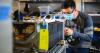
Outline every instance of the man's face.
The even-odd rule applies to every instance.
[[[65,14],[72,14],[73,13],[74,18],[77,18],[78,14],[78,10],[75,9],[77,8],[69,8],[71,7],[63,9],[62,8],[62,12]]]

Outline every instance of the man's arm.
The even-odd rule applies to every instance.
[[[84,33],[76,32],[78,31],[73,31],[73,36],[72,34],[73,38],[75,38],[79,37],[81,40],[89,42],[92,41],[93,33],[93,22],[90,16],[87,16],[86,21],[85,19],[85,24]]]

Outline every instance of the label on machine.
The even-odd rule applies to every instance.
[[[39,49],[44,51],[48,51],[49,45],[49,38],[48,34],[49,36],[48,31],[47,29],[41,29],[40,31],[40,35],[39,39],[40,37],[39,45]]]

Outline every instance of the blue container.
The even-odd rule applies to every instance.
[[[40,12],[40,16],[43,18],[45,15],[46,17],[46,12]]]
[[[18,15],[19,17],[18,16],[19,20],[23,20],[23,16],[25,15]]]
[[[55,16],[55,19],[60,19],[60,16],[56,15],[58,16]]]
[[[9,12],[10,8],[9,6],[0,6],[0,20],[7,20],[9,16]]]

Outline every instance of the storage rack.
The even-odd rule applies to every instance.
[[[63,40],[64,37],[63,37],[63,32],[60,33],[60,36],[59,33],[55,34],[54,38],[56,36],[59,35],[58,38],[62,36],[62,39],[59,39],[59,41],[56,41],[55,45],[54,44],[52,45],[50,44],[53,47],[49,49],[48,52],[44,52],[44,53],[66,53],[66,45],[64,43],[63,44],[57,44],[57,42],[59,42],[60,40]],[[24,48],[24,47],[23,48],[18,47],[14,49],[15,51],[14,51],[15,53],[27,53],[27,52],[32,52],[35,53],[35,52],[41,53],[41,52],[39,52],[38,49],[33,47],[33,43],[32,43],[30,48]],[[30,35],[30,37],[26,41],[15,41],[15,44],[23,45],[26,44],[26,47],[28,43],[34,41],[34,39],[36,38],[36,36],[38,36],[40,34],[36,32],[35,32]],[[59,21],[53,21],[53,22],[51,22],[53,24],[52,26],[54,30],[56,33],[57,31],[56,32],[54,28],[57,27],[58,25],[55,25],[55,24],[57,24],[57,23],[59,24],[59,23],[62,23],[63,24],[63,22],[59,22]],[[20,23],[22,24],[22,23],[27,23],[28,25],[29,23],[37,23],[33,21],[23,21],[22,23],[21,22],[18,23],[18,22],[13,22],[14,24],[20,24]],[[58,30],[59,29],[59,31],[62,31],[63,30],[63,25],[61,25],[58,27],[58,29],[56,28],[56,30]],[[50,28],[49,30],[51,29],[50,23],[48,23],[49,25],[48,26]],[[52,34],[51,35],[49,34],[50,37]],[[53,25],[55,25],[54,27]],[[59,29],[59,27],[61,28]],[[62,28],[62,29],[61,29]],[[52,36],[53,37],[53,36]]]
[[[100,42],[99,44],[100,40],[100,11],[99,13],[100,9],[100,0],[81,0],[82,6],[82,11],[86,13],[92,17],[94,28],[94,34],[92,43],[92,47],[90,49],[94,51],[95,51],[95,53],[99,53],[100,51]],[[96,52],[97,50],[99,52]]]
[[[51,0],[47,0],[41,1],[43,0],[38,0],[34,1],[34,0],[27,1],[23,1],[19,0],[19,2],[24,3],[61,3],[65,1],[66,0],[55,0],[49,1]]]
[[[44,53],[66,53],[66,45],[65,44],[56,44],[48,52],[44,52]],[[17,48],[15,49],[15,53],[42,53],[37,50],[38,49],[33,47],[33,45],[32,46],[31,48]],[[61,3],[64,2],[65,0],[53,0],[53,1],[49,1],[47,0],[47,1],[38,1],[38,0],[35,1],[21,1],[21,0],[19,0],[19,5],[20,5],[20,3]],[[30,35],[29,39],[27,39],[28,40],[23,42],[22,41],[15,41],[15,44],[22,44],[23,45],[23,44],[26,44],[34,40],[35,37],[40,34],[38,32],[35,32]],[[37,22],[31,21],[31,22],[28,22],[28,21],[21,21],[21,23],[36,23]],[[21,24],[17,22],[13,22],[15,24],[17,23],[18,24]],[[20,6],[19,8],[21,8]],[[64,37],[61,37],[64,38]],[[30,41],[30,40],[32,40]],[[62,26],[62,25],[61,25]],[[63,32],[62,32],[63,33]],[[50,34],[49,34],[50,35]],[[63,34],[64,35],[64,34]],[[32,43],[33,44],[33,43]],[[42,52],[43,53],[43,52]]]

